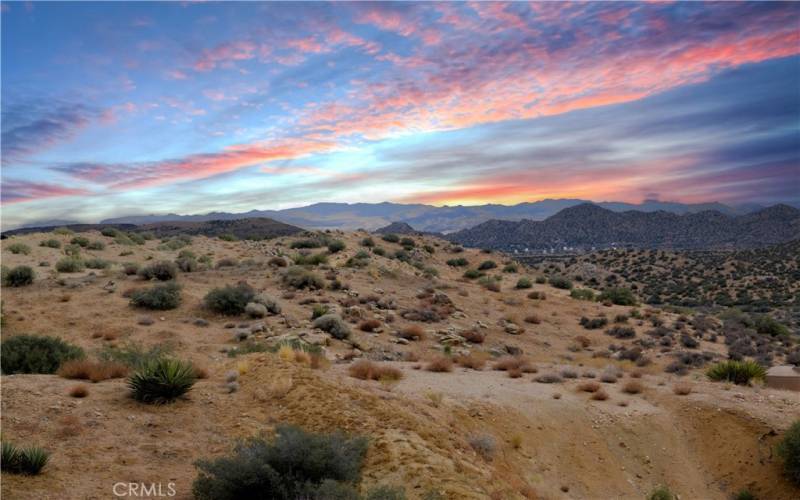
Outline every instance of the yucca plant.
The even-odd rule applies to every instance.
[[[743,361],[729,360],[715,364],[706,373],[711,380],[718,381],[727,381],[732,382],[738,385],[746,385],[752,380],[763,380],[766,374],[766,370],[760,365],[754,361],[747,360]]]
[[[150,361],[128,378],[128,385],[132,392],[133,398],[144,403],[159,404],[171,403],[177,398],[190,390],[196,380],[196,371],[191,363],[169,358],[164,358]]]
[[[34,446],[22,449],[10,443],[2,442],[2,470],[7,472],[21,474],[32,475],[36,475],[42,470],[49,460],[49,452],[42,448]]]

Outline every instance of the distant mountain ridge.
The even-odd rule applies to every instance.
[[[157,222],[226,220],[265,217],[289,224],[310,229],[334,229],[353,230],[359,228],[374,230],[394,222],[405,222],[419,232],[448,233],[468,228],[493,219],[516,221],[525,219],[542,220],[566,208],[590,202],[578,199],[547,199],[534,202],[527,202],[509,206],[492,204],[473,206],[447,206],[439,207],[421,204],[373,203],[319,203],[307,206],[282,210],[253,210],[242,213],[212,212],[207,214],[189,215],[168,214],[164,215],[146,215],[122,217],[103,220],[100,224],[116,224],[121,223],[144,224]],[[665,211],[681,214],[715,210],[728,215],[741,215],[755,209],[752,205],[745,207],[733,207],[718,203],[686,204],[653,200],[646,200],[640,204],[617,202],[600,202],[595,205],[615,211],[639,210],[645,212]]]
[[[744,215],[728,215],[712,209],[696,213],[677,214],[664,211],[649,212],[637,211],[614,212],[596,204],[586,203],[567,208],[542,221],[525,220],[517,221],[492,220],[446,236],[450,240],[466,246],[507,250],[534,250],[620,246],[631,246],[643,248],[704,249],[715,248],[748,248],[780,243],[800,238],[800,210],[787,205],[777,205]]]

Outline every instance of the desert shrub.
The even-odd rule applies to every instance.
[[[381,327],[381,322],[375,319],[368,319],[359,323],[359,330],[366,332],[372,332]]]
[[[640,381],[636,380],[630,380],[625,383],[622,388],[622,391],[628,394],[637,394],[641,393],[644,389],[643,385]]]
[[[360,243],[361,245],[362,246],[370,248],[375,246],[375,241],[370,237],[366,237],[362,239]]]
[[[683,382],[678,382],[673,387],[673,393],[677,395],[681,395],[682,396],[690,394],[692,391],[692,387],[690,384]]]
[[[181,235],[166,240],[162,240],[162,243],[156,248],[163,251],[168,250],[175,251],[190,245],[192,241],[190,237],[185,235]],[[128,241],[124,244],[129,244],[134,243],[125,235],[119,235],[123,237]],[[119,240],[117,242],[122,244]]]
[[[445,355],[441,355],[432,359],[426,366],[425,370],[432,372],[451,372],[453,368],[453,363],[451,358]]]
[[[163,284],[159,284],[147,289],[134,291],[131,297],[130,304],[135,307],[137,307],[154,310],[168,310],[177,308],[181,304],[180,287],[175,281]]]
[[[453,267],[464,267],[469,265],[469,263],[467,259],[462,257],[462,258],[449,259],[446,262],[447,265]]]
[[[93,241],[88,244],[87,248],[90,250],[100,251],[105,249],[106,245],[101,241]]]
[[[493,436],[486,434],[479,434],[468,437],[468,442],[474,451],[484,459],[488,461],[492,461],[497,449],[497,444],[495,439]]]
[[[747,385],[752,379],[763,380],[766,374],[765,369],[757,363],[749,360],[744,361],[729,360],[715,364],[706,373],[709,379],[716,381],[728,381],[740,385]]]
[[[581,317],[579,321],[580,325],[589,330],[595,329],[599,329],[605,327],[608,323],[607,318],[603,317],[598,317],[590,319],[586,317]]]
[[[508,356],[503,356],[498,359],[493,366],[493,370],[506,371],[510,371],[515,370],[526,373],[534,373],[538,370],[532,365],[530,361],[523,357],[518,355],[516,356],[506,355]]]
[[[605,290],[598,296],[598,301],[602,302],[609,301],[617,305],[631,306],[636,305],[637,301],[632,291],[629,288],[613,287]]]
[[[333,240],[328,243],[327,247],[329,252],[332,253],[337,253],[345,249],[346,247],[345,243],[343,241],[339,240]]]
[[[562,378],[556,374],[549,373],[545,374],[541,374],[534,378],[535,381],[539,383],[544,383],[549,384],[554,383],[558,383],[562,382]]]
[[[485,357],[477,355],[474,353],[463,355],[459,355],[454,358],[455,361],[459,366],[475,370],[482,370],[486,363]]]
[[[53,233],[59,235],[70,235],[74,234],[74,231],[66,227],[60,227],[53,230]]]
[[[758,333],[774,336],[789,336],[789,330],[787,327],[768,315],[761,315],[756,317],[754,325]]]
[[[784,434],[776,449],[778,455],[784,460],[784,471],[791,481],[800,486],[800,420],[796,420]]]
[[[675,495],[671,492],[669,488],[665,486],[658,486],[647,496],[647,500],[674,500],[676,499]]]
[[[401,249],[394,252],[394,258],[402,262],[410,262],[411,258],[411,257],[407,251]]]
[[[44,240],[40,242],[39,246],[43,247],[52,248],[57,248],[55,249],[61,248],[61,242],[56,239],[52,238],[50,239]]]
[[[73,237],[70,241],[71,244],[77,245],[83,248],[86,248],[89,244],[90,243],[89,239],[83,236],[75,236],[77,237]]]
[[[216,264],[216,268],[235,267],[239,265],[238,261],[235,259],[226,257],[226,258],[219,259]]]
[[[508,263],[510,264],[506,264],[503,268],[503,272],[506,273],[514,273],[518,272],[518,266],[514,263]]]
[[[115,237],[118,235],[120,231],[115,228],[111,227],[104,227],[106,228],[102,228],[100,232],[103,236],[110,237]]]
[[[85,266],[90,269],[105,269],[109,267],[110,263],[104,259],[96,258],[90,258],[85,261]]]
[[[231,242],[238,241],[239,238],[235,235],[234,234],[226,233],[227,234],[222,234],[217,237],[221,240]]]
[[[129,343],[122,346],[107,346],[98,352],[97,356],[99,361],[110,363],[118,363],[133,369],[138,369],[150,363],[168,356],[172,352],[172,347],[168,344],[160,344],[145,348],[139,344],[135,343]]]
[[[25,448],[20,448],[8,442],[2,442],[2,456],[0,462],[3,472],[30,475],[37,475],[42,470],[49,460],[49,452],[42,448],[33,446]]]
[[[191,251],[183,250],[175,260],[175,264],[181,272],[189,273],[194,272],[198,269],[199,265],[197,260],[194,254]]]
[[[293,260],[294,264],[300,266],[316,266],[322,264],[327,263],[327,255],[320,253],[316,254],[300,254],[294,257]]]
[[[288,268],[282,279],[285,284],[292,288],[299,289],[306,289],[315,290],[324,288],[324,281],[319,276],[312,272],[297,266]]]
[[[35,274],[32,268],[28,266],[21,265],[10,269],[3,277],[3,286],[20,287],[29,285],[33,283]]]
[[[380,256],[384,256],[386,255],[386,251],[384,248],[380,247],[376,247],[371,251],[376,255]]]
[[[313,328],[318,328],[331,334],[335,338],[341,340],[349,338],[351,332],[349,327],[339,315],[329,313],[319,317],[313,323]]]
[[[75,257],[66,257],[61,259],[57,262],[55,267],[58,272],[69,273],[74,273],[83,271],[85,267],[84,261],[82,259]]]
[[[129,368],[123,363],[116,361],[93,361],[84,358],[71,360],[62,364],[57,373],[61,378],[72,379],[89,380],[93,382],[99,382],[105,380],[124,377],[128,374]]]
[[[382,485],[371,489],[364,494],[363,500],[406,500],[405,490],[401,487],[386,486]]]
[[[595,296],[593,291],[589,289],[581,288],[577,288],[570,291],[570,297],[577,300],[595,301]]]
[[[560,276],[553,276],[549,278],[549,284],[555,288],[567,290],[571,289],[573,286],[572,282],[568,279],[564,277]]]
[[[500,282],[499,277],[491,277],[483,276],[478,282],[487,290],[494,292],[500,292]]]
[[[399,244],[404,247],[410,249],[415,247],[416,246],[416,242],[411,238],[407,237],[404,237],[400,239]]]
[[[79,398],[84,398],[89,395],[89,391],[88,387],[84,384],[79,384],[74,386],[69,389],[68,394],[70,397]]]
[[[605,334],[619,339],[624,339],[635,338],[636,334],[634,329],[630,327],[617,326],[613,326],[605,330]]]
[[[28,335],[17,335],[2,341],[0,349],[0,362],[3,374],[28,373],[51,374],[57,371],[62,364],[70,360],[83,358],[85,354],[81,348],[70,344],[56,337]]]
[[[128,386],[134,399],[145,403],[162,404],[171,402],[190,390],[196,379],[196,369],[191,363],[169,358],[160,358],[144,365],[131,375],[128,380]]]
[[[314,320],[328,313],[329,311],[329,307],[323,304],[315,304],[312,308],[312,314],[311,319]]]
[[[397,243],[401,240],[399,236],[395,234],[390,233],[382,236],[382,239],[387,242],[393,243]]]
[[[471,329],[469,330],[465,330],[459,333],[460,337],[461,336],[468,342],[479,344],[483,343],[486,337],[486,335],[476,329]]]
[[[129,275],[127,276],[135,275],[138,273],[139,269],[139,265],[135,263],[125,263],[122,265],[124,274]]]
[[[286,267],[288,264],[285,258],[279,256],[275,256],[271,258],[270,258],[268,262],[268,265],[272,267]]]
[[[479,271],[482,271],[496,268],[497,266],[496,262],[495,262],[491,260],[486,260],[479,265],[478,268]]]
[[[600,384],[594,381],[586,381],[578,384],[578,390],[580,391],[593,393],[598,391],[601,387]]]
[[[142,268],[138,271],[138,275],[145,280],[150,280],[155,279],[161,281],[167,281],[175,279],[177,277],[178,271],[177,266],[173,263],[169,261],[160,261],[148,265]]]
[[[274,439],[254,438],[239,442],[231,455],[209,460],[201,460],[196,464],[200,472],[193,485],[193,496],[199,500],[235,500],[249,498],[268,498],[277,500],[314,499],[348,499],[357,498],[356,493],[347,493],[347,488],[358,481],[368,446],[367,439],[360,437],[349,437],[338,432],[331,434],[313,434],[291,425],[278,425]]]
[[[532,287],[532,283],[530,279],[526,277],[521,277],[517,282],[515,286],[515,288],[520,289],[528,289]]]
[[[215,312],[226,315],[238,315],[244,312],[247,304],[252,301],[255,295],[253,288],[246,283],[241,282],[235,285],[230,285],[220,288],[215,288],[208,292],[204,298],[204,303],[206,307]]]
[[[367,360],[361,360],[352,364],[348,369],[350,376],[363,380],[376,380],[391,381],[400,380],[403,376],[402,371],[396,368],[377,363]]]
[[[403,328],[396,332],[395,336],[409,340],[424,340],[425,336],[424,330],[421,326],[417,325],[410,325]]]
[[[264,293],[260,293],[253,298],[253,302],[263,305],[267,310],[271,314],[280,314],[282,310],[281,306],[275,299],[268,295]]]
[[[468,269],[468,270],[464,272],[463,277],[467,279],[476,279],[484,276],[484,273],[481,272],[475,269]]]
[[[535,300],[546,300],[546,294],[543,292],[536,291],[532,291],[526,296],[530,299]]]
[[[80,257],[81,251],[81,247],[78,245],[73,244],[69,244],[64,247],[64,252],[66,256],[71,257],[76,257],[74,258]]]
[[[7,248],[13,254],[18,254],[29,255],[31,250],[29,246],[20,242],[10,244]]]

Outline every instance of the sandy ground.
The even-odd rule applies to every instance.
[[[122,379],[91,384],[88,399],[71,399],[66,392],[76,383],[53,375],[18,375],[1,377],[3,440],[38,443],[52,451],[52,463],[37,477],[1,476],[4,498],[110,498],[114,482],[174,482],[180,498],[189,498],[195,460],[225,453],[236,439],[269,431],[279,422],[292,422],[319,432],[340,429],[371,437],[363,485],[402,484],[412,499],[434,489],[449,498],[642,498],[658,484],[667,484],[683,498],[724,499],[745,486],[762,498],[789,499],[800,495],[782,476],[772,449],[780,434],[800,413],[800,397],[795,393],[709,383],[699,370],[679,379],[693,384],[690,396],[676,396],[671,389],[677,378],[662,371],[672,358],[655,350],[647,353],[655,362],[642,370],[643,393],[628,395],[621,390],[634,365],[591,356],[617,340],[577,325],[581,316],[628,314],[630,308],[572,300],[565,292],[542,284],[526,291],[512,288],[524,272],[504,274],[500,293],[489,293],[444,263],[455,256],[439,248],[425,263],[440,271],[433,283],[408,264],[376,257],[364,270],[340,267],[357,251],[362,234],[341,235],[349,249],[330,258],[329,264],[358,296],[373,294],[396,300],[395,322],[387,323],[388,312],[359,304],[365,315],[385,323],[379,334],[354,331],[354,340],[370,358],[385,352],[416,353],[424,362],[391,362],[406,375],[397,383],[364,382],[347,376],[348,363],[335,361],[353,350],[351,345],[331,340],[325,351],[334,364],[322,371],[283,361],[268,353],[229,358],[221,350],[236,345],[227,323],[252,324],[254,319],[217,317],[201,308],[202,297],[213,287],[245,280],[279,299],[284,312],[262,320],[273,334],[310,332],[310,300],[334,303],[347,297],[346,291],[299,292],[284,300],[279,270],[264,265],[272,254],[287,250],[289,238],[266,242],[227,242],[197,237],[190,248],[198,255],[237,258],[239,266],[179,275],[184,303],[173,311],[149,312],[130,308],[123,291],[150,285],[112,269],[58,276],[52,270],[61,250],[38,247],[42,234],[13,239],[31,245],[31,255],[12,255],[3,240],[3,264],[12,267],[22,263],[34,266],[38,280],[30,287],[3,290],[4,338],[19,333],[55,334],[92,352],[104,347],[134,341],[147,345],[169,342],[177,354],[209,370],[186,399],[165,407],[142,406],[129,398]],[[481,352],[509,344],[521,348],[543,374],[567,367],[598,372],[610,363],[629,373],[615,384],[603,384],[611,398],[597,402],[576,389],[581,379],[555,384],[536,384],[531,373],[512,380],[501,371],[456,369],[451,373],[431,373],[417,368],[439,351],[435,332],[473,327],[480,321],[487,336],[485,343],[468,349]],[[421,324],[428,332],[427,341],[398,345],[390,332],[408,324],[398,313],[417,304],[417,294],[431,282],[451,298],[459,312],[445,322]],[[117,262],[174,259],[178,252],[158,251],[155,243],[125,248],[94,232],[89,238],[107,242],[106,250],[84,253]],[[491,460],[478,456],[468,444],[471,436],[493,435],[498,449]],[[241,390],[230,395],[222,388],[224,373],[232,368],[241,371]],[[502,267],[503,256],[464,251],[473,266],[491,257]],[[501,318],[514,319],[525,329],[519,336],[505,333]],[[588,350],[569,350],[578,334],[591,340]],[[725,346],[704,341],[699,349],[723,354]],[[548,294],[543,302],[525,298],[532,289]],[[520,319],[535,313],[542,321],[531,325]],[[156,320],[151,326],[139,324],[142,315]],[[640,335],[650,326],[630,323]],[[195,326],[194,318],[205,318],[210,326]],[[389,251],[400,247],[374,239]],[[676,315],[662,314],[669,325]]]

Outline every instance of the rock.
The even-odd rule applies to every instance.
[[[236,325],[233,323],[229,322],[224,325],[224,328],[229,329],[235,328]]]
[[[151,325],[155,323],[155,321],[152,317],[146,316],[142,316],[138,318],[137,323],[137,324],[145,326],[147,326]]]
[[[251,325],[249,329],[249,330],[253,334],[262,332],[266,330],[264,323],[256,323],[252,325]]]
[[[245,313],[249,316],[253,318],[262,318],[266,316],[268,311],[266,306],[262,304],[254,302],[251,302],[246,305],[245,309]]]
[[[250,333],[249,330],[237,330],[234,335],[235,339],[241,342],[242,341],[246,340],[250,337]]]
[[[193,325],[201,327],[205,327],[209,326],[209,322],[206,320],[201,318],[197,318],[193,320]]]
[[[504,328],[505,332],[512,335],[518,335],[522,333],[523,333],[523,329],[514,323],[508,322],[506,322]]]

